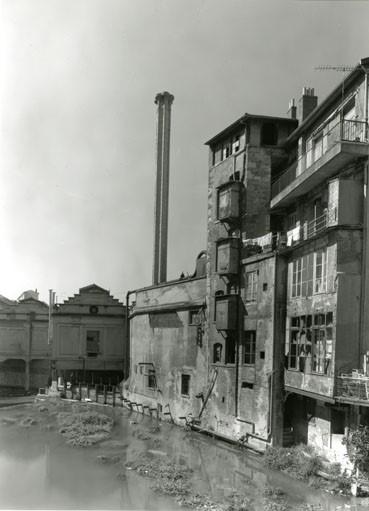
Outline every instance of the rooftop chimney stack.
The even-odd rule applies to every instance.
[[[300,123],[305,120],[308,116],[316,107],[318,103],[318,97],[314,95],[314,88],[304,87],[302,92],[302,96],[299,101],[298,108],[298,119]]]
[[[295,104],[295,100],[293,97],[289,102],[289,108],[287,113],[290,118],[292,119],[296,119],[297,117],[297,108]]]
[[[165,91],[156,95],[155,100],[155,104],[157,104],[157,143],[156,166],[156,187],[155,210],[154,252],[153,273],[153,285],[166,282],[167,278],[167,251],[168,229],[169,168],[170,143],[171,106],[175,96]]]

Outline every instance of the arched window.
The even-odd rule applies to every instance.
[[[275,123],[267,122],[266,122],[262,125],[261,134],[261,145],[277,145],[278,141],[278,129]]]

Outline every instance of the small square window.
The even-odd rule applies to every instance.
[[[267,283],[263,283],[263,290],[264,292],[267,291],[268,287],[268,284]]]
[[[253,390],[254,384],[249,382],[244,381],[243,383],[242,381],[241,388],[245,388]]]
[[[189,325],[194,325],[196,326],[200,324],[201,323],[200,314],[198,309],[194,309],[189,311]]]
[[[190,384],[190,375],[186,374],[182,374],[181,377],[181,394],[187,396],[189,396]]]
[[[260,359],[263,359],[264,361],[265,357],[265,351],[260,351]]]

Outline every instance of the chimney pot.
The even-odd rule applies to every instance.
[[[298,102],[297,115],[299,122],[302,122],[316,107],[318,103],[318,98],[315,94],[315,89],[311,87],[303,87],[302,92],[302,96]]]

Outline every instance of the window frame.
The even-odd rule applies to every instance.
[[[316,311],[311,314],[298,316],[293,316],[289,318],[289,324],[288,335],[286,339],[287,349],[287,369],[302,372],[306,374],[317,374],[325,376],[330,376],[331,363],[333,348],[333,311],[317,312]],[[308,365],[307,360],[310,354],[310,361]]]
[[[291,261],[291,267],[290,290],[289,294],[291,298],[299,298],[310,297],[317,294],[328,292],[328,280],[327,276],[328,268],[328,252],[327,247],[314,252],[312,252],[296,258]]]
[[[256,346],[257,334],[256,330],[245,330],[243,333],[243,341],[242,346],[243,344],[242,355],[242,365],[255,365],[256,361]]]
[[[182,373],[181,376],[181,396],[186,397],[190,397],[190,389],[191,375],[187,373]],[[186,390],[187,390],[187,392],[183,391]]]
[[[257,269],[253,270],[248,270],[250,271],[245,270],[245,300],[247,303],[256,302],[258,295],[258,287],[259,273]]]
[[[86,357],[89,358],[96,358],[101,354],[100,343],[100,334],[101,334],[100,330],[86,330]],[[96,351],[91,350],[91,347],[90,350],[88,345],[92,343],[96,343],[97,348]],[[97,334],[95,340],[93,334]],[[89,339],[90,336],[90,341]]]

